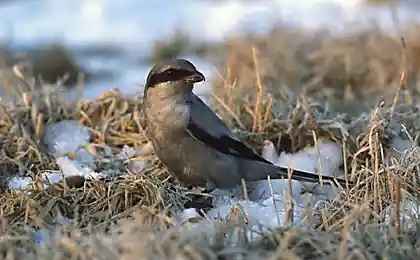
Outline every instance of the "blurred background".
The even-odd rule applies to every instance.
[[[332,37],[350,33],[353,27],[363,34],[363,27],[372,28],[372,24],[381,35],[398,35],[407,25],[414,26],[420,19],[420,1],[308,0],[293,1],[289,0],[265,0],[260,1],[244,0],[179,0],[175,1],[153,0],[1,0],[0,5],[0,83],[2,91],[9,90],[15,86],[16,76],[12,66],[19,64],[20,71],[25,75],[36,76],[42,84],[53,84],[67,73],[68,77],[63,84],[70,97],[80,79],[79,72],[83,72],[84,91],[83,96],[87,100],[99,96],[102,92],[117,88],[125,94],[141,94],[146,75],[152,63],[160,59],[179,56],[190,58],[209,80],[198,88],[197,92],[204,96],[210,92],[209,82],[215,75],[215,68],[223,70],[230,56],[229,49],[233,42],[248,42],[244,39],[260,37],[254,44],[261,43],[261,38],[268,39],[276,32],[278,42],[273,43],[283,58],[277,62],[286,63],[283,52],[288,48],[297,54],[296,46],[287,39],[304,34],[313,37],[303,42],[319,41],[319,36],[311,33],[322,31],[323,42]],[[300,85],[306,82],[307,75],[296,75],[297,66],[294,62],[292,68],[286,69],[288,77],[283,83],[291,85]],[[345,83],[323,80],[323,84],[344,85],[352,81],[348,76]],[[361,35],[360,42],[366,42]],[[239,58],[241,63],[247,59]],[[313,46],[304,48],[313,50]]]

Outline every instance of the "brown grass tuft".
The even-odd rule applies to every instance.
[[[273,141],[279,151],[296,152],[320,139],[329,139],[343,146],[345,175],[356,184],[343,189],[338,199],[317,204],[312,210],[315,216],[321,220],[319,225],[306,228],[289,227],[261,232],[251,231],[233,217],[224,221],[206,219],[208,225],[193,227],[194,223],[179,224],[172,216],[175,211],[197,196],[185,188],[179,187],[153,154],[143,158],[150,163],[149,169],[132,174],[124,167],[115,169],[103,161],[100,168],[129,174],[124,176],[93,180],[69,178],[46,189],[37,184],[26,191],[3,191],[0,195],[1,235],[0,252],[9,259],[28,257],[34,259],[281,259],[417,259],[420,254],[418,236],[420,226],[418,217],[410,220],[406,202],[411,201],[418,204],[419,180],[418,162],[420,158],[417,137],[419,129],[416,80],[420,57],[417,57],[417,30],[410,28],[404,33],[407,44],[405,51],[412,54],[405,55],[400,43],[395,37],[388,36],[375,27],[364,30],[349,31],[345,36],[334,37],[323,31],[312,33],[301,31],[291,31],[280,26],[263,36],[248,36],[226,42],[228,60],[217,59],[225,68],[214,82],[213,108],[241,138],[258,151],[266,139]],[[46,125],[65,119],[74,120],[88,127],[93,133],[89,146],[93,155],[100,159],[107,145],[115,155],[125,144],[138,149],[146,144],[141,116],[142,101],[123,97],[119,92],[108,92],[93,101],[66,102],[60,98],[57,91],[32,91],[30,87],[20,93],[14,106],[2,105],[3,112],[0,118],[0,143],[3,149],[0,158],[0,166],[3,182],[18,173],[33,176],[35,180],[44,171],[58,170],[54,157],[46,152],[42,137]],[[34,242],[32,227],[48,232],[48,243],[40,246]],[[397,136],[412,146],[399,156],[392,149]],[[56,226],[53,221],[67,219],[69,223]],[[21,84],[29,85],[25,78]],[[407,78],[408,88],[403,84]],[[252,233],[252,239],[245,234]]]

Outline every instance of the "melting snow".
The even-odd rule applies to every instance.
[[[312,173],[318,173],[322,172],[323,175],[330,176],[341,172],[340,167],[343,162],[341,147],[335,143],[324,141],[319,141],[319,157],[317,147],[307,147],[301,151],[293,154],[289,154],[282,152],[279,156],[275,149],[274,145],[271,141],[265,140],[263,149],[262,156],[271,162],[280,166]],[[272,180],[271,184],[274,194],[282,194],[288,196],[290,193],[290,185],[293,199],[300,202],[300,195],[303,191],[308,190],[318,195],[325,194],[328,190],[331,194],[327,195],[332,199],[334,195],[330,192],[335,188],[330,185],[324,185],[321,190],[320,185],[308,182],[300,182],[292,179],[289,185],[289,180]],[[271,196],[270,187],[270,183],[267,181],[260,181],[253,184],[253,190],[250,196],[252,199],[263,198],[267,198]]]
[[[269,180],[249,183],[250,187],[249,202],[240,198],[241,189],[230,191],[221,191],[217,190],[212,193],[217,196],[215,202],[215,207],[206,214],[210,218],[228,218],[234,208],[239,205],[243,210],[249,226],[256,228],[262,227],[269,228],[291,224],[288,220],[293,219],[293,225],[301,226],[306,224],[308,219],[312,221],[311,208],[314,204],[322,200],[329,199],[334,199],[338,193],[331,185],[324,185],[322,189],[314,184],[292,180],[290,185],[288,180],[271,180],[272,192],[270,190]],[[318,145],[320,152],[320,158],[318,158],[318,152],[316,147],[308,147],[294,154],[289,154],[283,153],[278,155],[272,142],[265,140],[262,156],[273,163],[284,167],[288,167],[313,173],[318,173],[320,164],[321,164],[322,174],[330,176],[339,172],[339,168],[343,162],[343,158],[340,146],[331,142],[320,141]],[[187,209],[178,216],[182,224],[189,218],[195,219],[199,217],[198,213],[191,209]],[[312,190],[312,195],[303,194],[306,189]],[[291,204],[291,200],[295,203],[292,210]],[[289,215],[293,213],[293,218]],[[291,187],[291,194],[289,187]]]
[[[82,152],[84,154],[79,154],[81,159],[85,160],[88,158],[94,158],[91,154],[87,153],[79,148],[89,143],[90,137],[90,132],[88,128],[80,125],[76,122],[71,120],[63,120],[49,125],[46,129],[45,134],[43,140],[47,146],[50,152],[56,155],[63,155],[75,152],[80,153]]]
[[[129,170],[133,172],[140,172],[148,166],[146,161],[132,159],[132,157],[140,156],[149,154],[153,149],[149,143],[137,150],[125,145],[121,152],[115,155],[111,151],[110,147],[104,146],[104,155],[112,158],[97,158],[85,148],[89,143],[91,138],[89,129],[72,120],[64,120],[49,125],[46,130],[43,141],[48,146],[48,151],[56,157],[56,161],[60,168],[60,171],[46,171],[39,174],[38,179],[43,182],[44,188],[48,188],[48,183],[53,183],[61,181],[65,177],[77,175],[82,176],[87,179],[95,179],[109,175],[118,171],[111,169],[109,172],[105,171],[97,172],[94,162],[96,160],[101,160],[118,166],[118,162],[126,165]],[[8,187],[15,190],[26,189],[33,183],[32,177],[22,177],[19,173],[18,176],[11,178],[8,183]],[[51,244],[51,239],[50,232],[46,230],[38,230],[34,232],[34,238],[38,243],[47,244]],[[54,222],[58,225],[63,225],[68,224],[70,220],[62,216],[58,215]]]
[[[11,189],[24,189],[29,186],[32,182],[32,178],[28,177],[14,177],[10,179],[8,183],[8,187]]]
[[[399,212],[400,219],[402,226],[408,227],[412,227],[417,224],[416,223],[416,219],[417,221],[420,217],[420,206],[418,202],[413,198],[407,198],[409,199],[402,200]],[[386,208],[385,222],[389,224],[390,226],[394,226],[393,222],[396,218],[397,214],[396,215],[396,210],[394,209],[395,205],[391,205]]]
[[[109,147],[105,146],[103,155],[109,158],[97,158],[85,148],[90,141],[91,136],[90,131],[87,127],[80,125],[76,122],[71,120],[64,120],[49,125],[46,130],[43,141],[48,146],[48,151],[56,157],[56,162],[60,168],[60,172],[48,171],[39,174],[39,180],[45,182],[44,187],[48,186],[47,184],[61,181],[65,177],[78,175],[88,179],[96,179],[108,176],[122,174],[117,168],[121,164],[126,165],[130,172],[140,172],[148,166],[147,161],[135,159],[131,158],[142,155],[146,155],[151,152],[151,147],[149,143],[140,149],[136,150],[126,145],[119,154],[114,155]],[[25,189],[33,183],[32,177],[20,177],[21,173],[19,175],[10,179],[7,186],[11,189]],[[100,161],[109,163],[115,167],[108,170],[98,171],[94,161]],[[88,149],[95,151],[94,146]]]
[[[187,209],[177,214],[176,218],[181,226],[188,222],[191,227],[209,227],[208,231],[214,232],[214,225],[208,220],[223,221],[230,219],[241,219],[247,223],[251,230],[257,231],[263,228],[273,228],[286,225],[303,226],[309,227],[314,221],[312,209],[316,203],[323,200],[336,198],[338,192],[331,185],[317,186],[293,180],[290,185],[288,180],[271,180],[272,192],[268,181],[262,181],[249,185],[249,200],[244,200],[241,187],[231,190],[216,190],[210,194],[215,197],[213,209],[205,213],[205,218],[199,215],[196,209]],[[94,164],[94,160],[106,160],[102,158],[97,158],[85,149],[90,140],[90,133],[89,129],[72,121],[66,120],[49,125],[44,140],[48,147],[50,152],[55,155],[60,171],[47,171],[40,174],[39,180],[47,180],[51,183],[61,181],[65,176],[80,175],[88,179],[109,175],[108,171],[97,172]],[[283,153],[278,155],[272,142],[265,141],[262,156],[275,164],[314,173],[318,173],[321,165],[322,174],[330,176],[339,173],[343,158],[340,146],[331,142],[319,141],[320,158],[316,147],[308,147],[296,153],[291,154]],[[104,153],[109,163],[121,163],[127,166],[132,171],[140,171],[148,166],[145,161],[132,158],[146,155],[154,150],[150,143],[139,149],[126,146],[117,154],[113,154],[110,148],[105,146]],[[8,186],[12,189],[24,189],[34,181],[28,177],[15,177],[9,181]],[[48,238],[48,234],[44,231],[37,231],[35,235],[36,240],[45,242]],[[406,210],[418,215],[418,211],[414,211],[414,204],[410,200],[406,205]],[[55,222],[60,225],[69,221],[63,217]],[[67,154],[75,154],[71,158]],[[308,188],[311,192],[307,192]]]

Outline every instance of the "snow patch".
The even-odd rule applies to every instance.
[[[22,177],[14,176],[16,177],[12,177],[8,182],[8,185],[7,185],[9,189],[17,190],[18,189],[24,189],[28,187],[33,181],[32,178],[28,177]]]
[[[404,200],[402,200],[400,210],[399,208],[399,213],[400,219],[402,226],[410,228],[410,227],[414,227],[416,224],[416,220],[417,222],[420,217],[420,205],[418,201],[414,198],[408,198]],[[391,226],[395,226],[394,222],[397,215],[395,209],[395,205],[391,205],[387,207],[386,211],[385,222],[389,224]]]
[[[243,198],[241,187],[231,190],[216,190],[211,193],[215,197],[213,209],[206,213],[207,217],[211,219],[230,219],[232,216],[232,212],[238,212],[237,207],[251,229],[264,228],[271,228],[288,225],[303,226],[314,221],[311,210],[315,204],[323,200],[330,200],[336,198],[339,189],[326,184],[322,188],[311,183],[300,182],[295,180],[287,181],[289,180],[271,180],[272,192],[270,190],[269,180],[249,183],[250,188],[249,195],[250,200],[248,201]],[[322,174],[330,176],[337,173],[343,161],[343,158],[340,146],[334,143],[320,140],[318,144],[320,157],[318,155],[318,151],[316,147],[308,147],[296,153],[292,154],[283,153],[278,156],[274,145],[271,141],[265,140],[262,155],[267,160],[277,165],[290,168],[314,173],[318,173],[321,164]],[[189,222],[188,219],[194,219],[194,226],[198,226],[197,219],[200,219],[199,215],[194,209],[188,209],[179,213],[177,217],[181,223]],[[304,192],[311,189],[311,193]],[[204,220],[198,223],[205,223]]]
[[[292,154],[283,152],[278,156],[274,145],[271,141],[265,140],[262,153],[263,158],[279,166],[303,171],[311,173],[320,173],[327,176],[332,176],[342,172],[340,168],[343,162],[343,158],[341,146],[330,141],[318,140],[319,154],[316,146],[307,147],[300,151]],[[330,198],[333,198],[337,188],[330,185],[321,185],[314,183],[291,180],[283,179],[285,180],[271,180],[271,184],[274,194],[281,194],[290,198],[289,194],[292,194],[292,198],[300,203],[300,194],[305,191],[310,191],[318,195],[325,195]],[[256,182],[251,186],[253,190],[250,196],[251,199],[266,198],[271,197],[270,184],[268,180]]]
[[[56,122],[49,125],[46,128],[43,140],[47,146],[49,151],[55,155],[62,156],[71,153],[76,153],[77,159],[85,160],[88,158],[93,160],[93,156],[85,150],[80,148],[89,143],[91,137],[89,129],[86,127],[81,125],[74,121],[70,120],[61,120],[63,121]]]
[[[138,157],[149,154],[153,149],[149,143],[136,150],[126,145],[119,154],[114,155],[110,147],[105,146],[101,152],[93,147],[86,148],[91,138],[90,131],[87,127],[80,125],[76,122],[71,120],[63,120],[49,125],[46,129],[43,139],[44,143],[47,145],[48,151],[56,157],[56,164],[60,167],[60,171],[46,171],[39,174],[38,179],[43,184],[44,188],[48,188],[49,184],[61,181],[67,177],[74,176],[81,176],[87,179],[97,179],[112,176],[120,175],[126,173],[122,168],[126,168],[133,173],[139,173],[149,166],[146,160]],[[22,174],[18,174],[7,182],[10,189],[25,189],[34,183],[32,177],[22,177]],[[99,170],[95,163],[99,162],[110,165],[107,169]]]

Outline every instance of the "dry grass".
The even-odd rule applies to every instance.
[[[35,185],[29,193],[4,190],[0,197],[0,210],[2,218],[0,251],[8,258],[59,259],[381,259],[417,259],[420,255],[418,238],[420,222],[408,223],[405,219],[404,200],[418,198],[420,174],[418,167],[420,151],[414,148],[408,151],[399,159],[392,158],[390,148],[392,137],[402,135],[416,147],[419,129],[416,83],[419,55],[404,55],[399,41],[386,36],[376,29],[353,33],[345,37],[335,38],[321,34],[312,35],[287,31],[280,27],[263,37],[250,37],[230,42],[226,69],[215,82],[213,106],[220,116],[248,143],[259,151],[264,139],[272,140],[279,150],[296,151],[321,138],[331,139],[341,145],[345,154],[344,167],[349,180],[355,181],[356,185],[345,187],[339,200],[317,206],[313,211],[322,222],[311,231],[295,228],[281,228],[264,233],[262,237],[250,240],[235,229],[232,223],[215,223],[216,231],[204,234],[202,229],[175,226],[171,215],[174,210],[183,206],[191,196],[186,189],[179,188],[153,155],[147,158],[152,167],[145,172],[131,173],[123,177],[92,181],[68,179],[45,190]],[[94,155],[99,157],[106,143],[117,154],[125,144],[138,148],[146,143],[141,118],[141,100],[127,99],[117,92],[107,92],[94,101],[69,103],[59,98],[56,91],[22,92],[14,106],[3,105],[0,121],[0,143],[2,147],[0,166],[3,182],[18,172],[35,177],[44,170],[58,170],[53,156],[46,153],[42,137],[46,125],[64,119],[72,119],[90,128],[93,134],[90,145],[95,148]],[[71,219],[71,224],[62,227],[46,246],[38,246],[32,239],[28,227],[52,229],[56,217],[63,216]],[[418,36],[415,31],[405,34],[408,52],[416,49],[411,40]],[[395,97],[400,88],[406,88],[409,99]],[[400,75],[407,75],[409,85],[405,87]],[[385,218],[388,208],[392,208],[390,220]],[[231,245],[231,235],[239,239],[235,245]],[[358,98],[350,99],[348,92],[353,92]],[[350,115],[340,115],[339,111],[351,111]],[[384,97],[385,103],[376,102],[380,96]],[[247,230],[244,226],[238,226],[243,233]]]
[[[229,40],[220,48],[225,52],[223,56],[215,54],[209,56],[212,60],[221,65],[223,77],[218,79],[215,88],[215,92],[220,98],[228,100],[227,104],[238,115],[241,111],[241,102],[236,97],[246,97],[249,102],[254,103],[257,94],[256,77],[256,61],[258,64],[258,72],[261,84],[266,91],[263,100],[268,100],[268,92],[272,95],[274,100],[288,100],[291,94],[289,89],[293,90],[292,94],[315,97],[319,102],[328,102],[330,107],[337,112],[345,112],[354,115],[370,111],[382,97],[391,101],[401,83],[401,74],[406,71],[407,81],[402,85],[412,94],[418,95],[419,91],[417,86],[420,61],[419,29],[417,24],[407,25],[400,34],[394,36],[387,32],[383,31],[373,23],[370,27],[361,28],[356,25],[349,25],[349,30],[337,37],[326,31],[309,32],[302,30],[290,30],[280,25],[274,27],[268,34],[261,36],[246,36],[242,38]],[[231,95],[229,91],[224,90],[229,86],[235,88],[236,95]],[[404,36],[405,48],[401,40],[401,36]]]
[[[50,84],[52,85],[61,78],[65,77],[67,79],[62,83],[66,87],[74,87],[77,83],[79,73],[83,73],[85,82],[89,82],[94,75],[84,67],[79,65],[76,61],[75,58],[67,48],[59,44],[48,44],[36,49],[24,51],[13,51],[0,44],[0,89],[3,95],[8,94],[8,92],[16,93],[16,81],[11,67],[19,62],[21,72],[28,77],[34,76],[33,81],[36,88],[41,87],[46,84]]]

